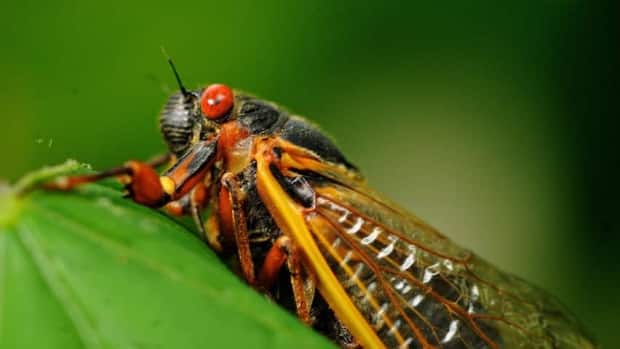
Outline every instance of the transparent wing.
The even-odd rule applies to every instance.
[[[305,256],[306,265],[317,277],[319,290],[335,313],[361,343],[370,348],[595,348],[593,342],[584,334],[576,320],[556,301],[543,291],[499,270],[465,249],[458,246],[430,226],[384,199],[366,187],[355,171],[348,170],[345,166],[326,162],[310,151],[276,137],[262,139],[256,147],[257,185],[260,196],[278,226],[297,243]],[[300,207],[290,193],[300,196],[308,193],[307,186],[311,187],[315,198],[313,207]],[[296,181],[275,180],[272,170],[290,178],[297,177]]]
[[[428,225],[372,192],[361,184],[342,175],[342,169],[324,164],[311,169],[322,176],[306,176],[316,193],[316,208],[307,212],[305,216],[307,226],[333,271],[357,307],[388,347],[401,348],[594,348],[593,342],[582,332],[578,323],[558,302],[541,290],[512,275],[504,273],[467,250],[457,245]]]

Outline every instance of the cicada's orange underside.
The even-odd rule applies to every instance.
[[[320,131],[299,117],[292,116],[276,105],[218,84],[190,92],[181,85],[181,92],[170,97],[161,115],[161,128],[171,155],[149,164],[132,161],[121,167],[93,175],[60,178],[45,187],[55,189],[65,189],[111,176],[120,176],[126,181],[129,196],[138,203],[153,207],[165,207],[170,213],[191,215],[212,247],[223,255],[232,255],[237,261],[238,271],[249,284],[273,297],[276,302],[295,310],[300,319],[341,345],[350,348],[461,348],[465,349],[500,348],[591,348],[595,347],[573,318],[553,299],[540,290],[494,267],[457,245],[423,222],[393,205],[365,187],[358,172]],[[153,168],[172,158],[173,165],[160,177]],[[204,228],[201,212],[208,206],[213,213]],[[288,272],[287,287],[279,288],[280,270]]]

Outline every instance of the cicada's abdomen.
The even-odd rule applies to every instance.
[[[196,106],[195,99],[198,97],[192,94],[184,96],[180,91],[169,98],[162,111],[160,117],[160,129],[170,151],[178,156],[182,155],[188,148],[196,128],[199,124],[199,116],[195,110]]]

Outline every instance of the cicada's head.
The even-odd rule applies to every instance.
[[[172,63],[170,62],[181,90],[170,96],[160,115],[160,129],[171,153],[179,159],[186,157],[192,152],[204,153],[191,168],[202,168],[207,159],[214,157],[218,160],[224,159],[227,166],[239,169],[247,165],[252,141],[255,136],[278,137],[314,153],[324,160],[340,164],[351,169],[355,168],[344,157],[336,147],[320,130],[299,117],[290,115],[287,111],[274,103],[260,99],[222,84],[212,84],[196,90],[187,90],[181,82]],[[208,155],[206,151],[205,144],[210,144]]]
[[[183,84],[172,60],[168,57],[168,61],[178,83],[180,90],[169,97],[160,115],[160,128],[163,137],[171,153],[179,157],[185,153],[195,144],[215,137],[219,130],[219,122],[226,120],[231,113],[235,98],[233,92],[229,87],[218,84],[211,85],[204,89],[188,91]]]
[[[268,134],[284,123],[288,117],[287,113],[271,103],[263,101],[239,91],[234,91],[226,85],[218,84],[212,84],[205,88],[191,91],[183,89],[170,96],[160,115],[160,129],[170,151],[179,157],[195,144],[199,142],[212,139],[218,135],[223,125],[228,124],[233,124],[253,135],[260,134]]]

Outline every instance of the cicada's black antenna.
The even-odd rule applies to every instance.
[[[183,96],[187,99],[191,97],[191,95],[187,90],[183,84],[181,80],[180,76],[171,58],[167,53],[164,47],[162,45],[161,49],[164,56],[168,62],[171,68],[176,79],[178,85]]]

